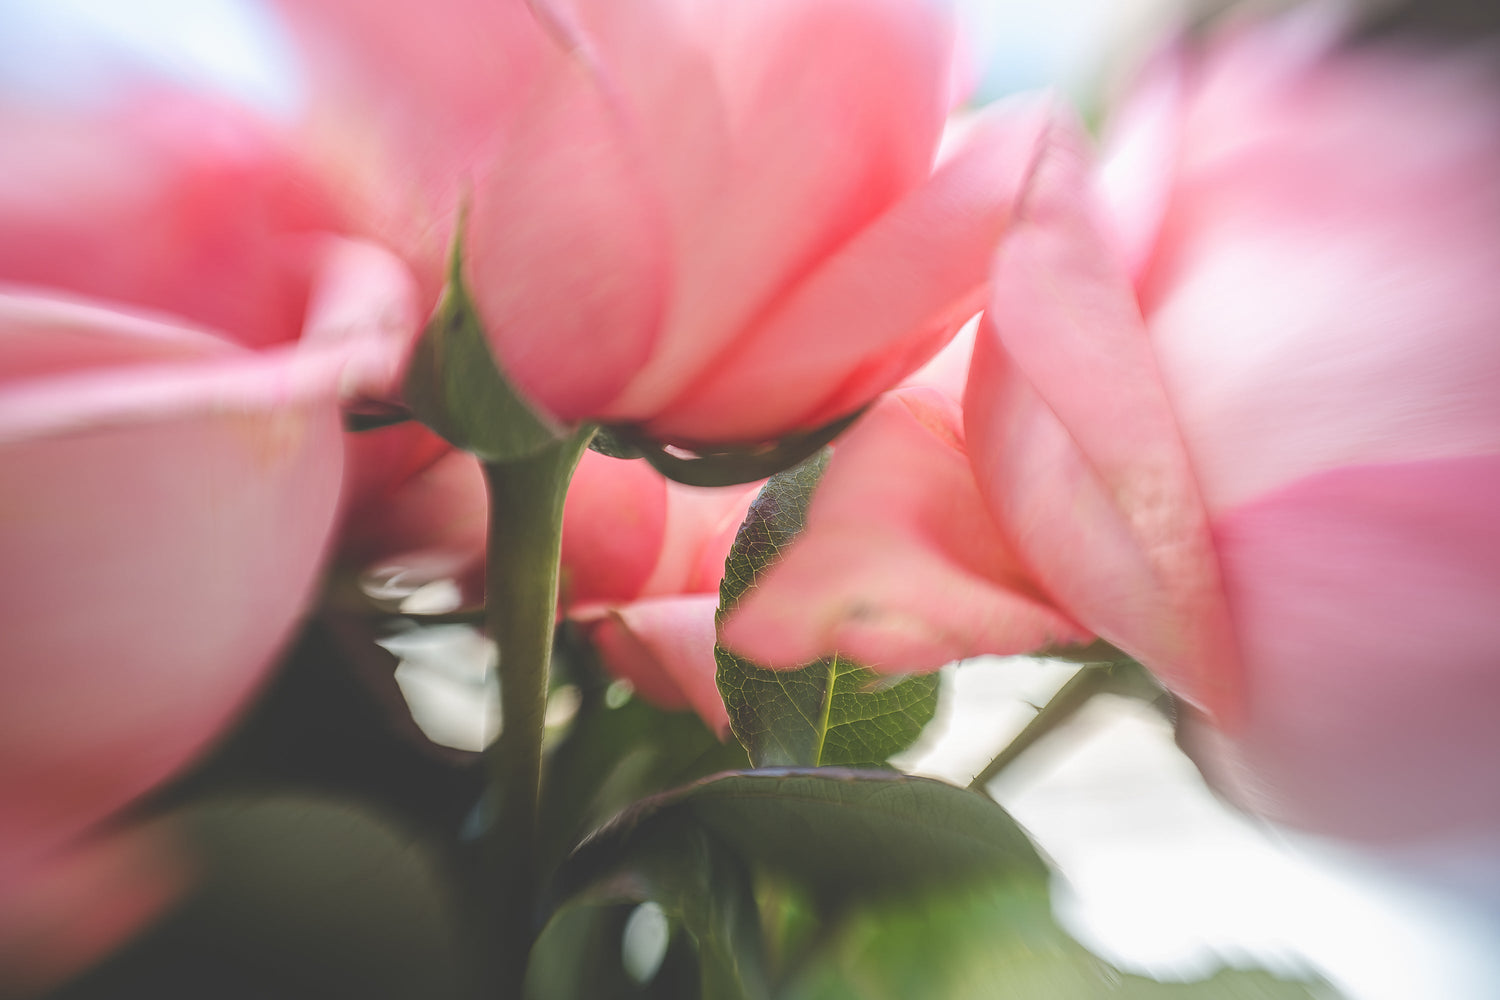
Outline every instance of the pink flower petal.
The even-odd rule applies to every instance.
[[[499,365],[530,399],[565,422],[599,414],[652,354],[670,291],[666,223],[655,191],[644,177],[617,110],[583,66],[568,60],[533,85],[540,91],[508,131],[504,151],[477,172],[467,233],[465,262],[468,283]]]
[[[717,592],[730,547],[747,511],[763,484],[714,488],[699,488],[668,482],[666,489],[667,502],[664,538],[654,571],[643,587],[641,596]]]
[[[352,357],[361,348],[355,343],[290,344],[255,352],[242,350],[202,331],[71,299],[0,291],[0,371],[12,363],[39,376],[4,382],[7,390],[0,394],[0,444],[130,425],[200,418],[207,413],[259,422],[273,409],[328,404],[343,382]],[[58,371],[64,361],[76,360],[89,345],[121,363],[113,366],[86,364]],[[42,346],[55,337],[55,346]]]
[[[1500,313],[1500,181],[1500,118],[1494,111],[1500,76],[1489,63],[1374,48],[1310,63],[1301,47],[1258,36],[1203,70],[1183,113],[1184,148],[1156,254],[1145,277],[1143,302],[1162,371],[1211,512],[1227,510],[1282,485],[1336,466],[1491,453],[1500,449],[1500,394],[1494,392],[1500,349],[1494,326]]]
[[[342,457],[341,429],[335,394],[337,369],[324,369],[321,394],[276,396],[266,391],[290,380],[254,369],[235,387],[241,398],[212,390],[129,412],[129,419],[58,421],[36,433],[0,406],[0,459],[8,472],[0,483],[0,558],[10,579],[0,614],[9,666],[0,677],[0,869],[22,866],[132,801],[199,755],[261,681],[311,596],[336,508]],[[105,411],[77,393],[113,388],[78,378],[53,407]],[[223,390],[222,372],[208,371],[203,379]],[[175,385],[144,387],[174,393]]]
[[[126,313],[84,301],[37,294],[34,289],[0,286],[0,385],[16,386],[48,376],[95,370],[104,371],[154,363],[241,356],[243,352],[235,345],[211,333],[150,316]]]
[[[438,580],[482,576],[488,531],[487,491],[477,459],[467,453],[449,450],[440,458],[412,471],[384,490],[368,492],[349,514],[341,543],[341,562],[368,573],[399,573],[414,586]],[[421,455],[419,444],[414,454]]]
[[[0,224],[6,235],[0,243],[0,274],[4,280],[173,316],[252,347],[291,341],[300,332],[305,293],[295,247],[287,235],[326,226],[334,216],[317,189],[291,169],[292,161],[267,128],[240,109],[178,94],[139,93],[90,111],[0,106]]]
[[[340,393],[348,401],[371,400],[390,401],[399,397],[405,360],[422,327],[424,316],[419,312],[416,281],[403,262],[385,249],[367,242],[327,236],[310,241],[311,279],[302,336],[302,343],[341,343],[350,347],[350,358]]]
[[[729,719],[716,683],[714,618],[718,595],[692,595],[641,600],[612,610],[590,630],[591,637],[610,672],[631,682],[639,695],[665,709],[691,707],[721,738],[728,734]]]
[[[1089,198],[1089,158],[1079,134],[1058,128],[1038,165],[1021,212],[996,258],[991,305],[979,332],[965,403],[970,450],[980,485],[997,520],[1048,594],[1100,636],[1149,664],[1175,689],[1221,715],[1236,703],[1239,668],[1205,513],[1126,273],[1094,221]]]
[[[663,335],[649,363],[604,416],[621,421],[645,420],[726,369],[723,357],[810,272],[927,178],[947,108],[948,65],[952,48],[952,21],[940,4],[909,0],[765,0],[759,3],[686,4],[686,37],[669,40],[662,59],[709,59],[723,122],[708,134],[705,154],[670,147],[713,173],[662,189],[674,212],[674,295]],[[643,112],[642,118],[678,116],[680,100],[668,99]],[[672,433],[692,437],[692,430],[673,425]],[[673,42],[687,48],[687,55],[673,51]],[[709,155],[725,142],[724,155]]]
[[[40,996],[109,954],[159,917],[186,891],[191,875],[188,862],[172,834],[163,824],[117,830],[72,846],[21,873],[0,873],[0,994],[11,997]]]
[[[514,0],[439,0],[419,6],[388,0],[276,0],[301,47],[308,91],[301,147],[344,199],[351,219],[382,241],[398,248],[416,265],[428,308],[440,289],[459,204],[473,180],[473,168],[492,152],[519,105],[530,96],[528,83],[561,55],[556,45],[538,26],[528,4]]]
[[[1170,49],[1158,55],[1134,83],[1126,103],[1110,115],[1103,158],[1096,174],[1096,187],[1105,205],[1117,244],[1131,276],[1139,280],[1147,268],[1161,228],[1175,175],[1181,140],[1181,108],[1183,97],[1184,55]]]
[[[1439,831],[1457,836],[1474,830],[1492,839],[1500,825],[1500,737],[1494,721],[1500,686],[1494,651],[1500,647],[1500,526],[1500,457],[1492,456],[1340,469],[1303,480],[1225,515],[1215,523],[1221,562],[1250,681],[1245,726],[1217,743],[1201,726],[1188,732],[1187,744],[1214,782],[1242,804],[1273,819],[1358,839],[1401,839]]]
[[[826,260],[717,360],[713,368],[649,425],[660,434],[690,440],[761,439],[793,427],[819,425],[849,413],[917,367],[979,309],[992,258],[1049,132],[1050,100],[1016,102],[992,109],[972,125],[961,148],[920,186]]]
[[[657,565],[667,531],[668,488],[665,480],[643,460],[622,460],[587,451],[574,474],[564,509],[562,548],[562,599],[564,607],[591,602],[624,603],[639,597]]]
[[[465,274],[498,360],[530,399],[565,421],[592,415],[619,392],[654,344],[668,292],[667,228],[658,191],[645,171],[615,84],[557,23],[521,0],[441,0],[421,5],[341,0],[284,0],[309,59],[314,91],[305,129],[319,169],[344,187],[355,221],[402,252],[417,270],[426,307],[436,299],[461,205],[468,204]]]
[[[935,669],[950,661],[982,653],[1017,653],[1088,640],[1087,634],[1054,609],[1037,593],[986,510],[965,454],[957,404],[933,389],[902,389],[884,398],[838,444],[809,510],[807,526],[782,557],[745,596],[721,629],[724,643],[763,666],[793,668],[835,652],[887,673]]]

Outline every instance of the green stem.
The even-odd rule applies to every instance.
[[[558,591],[562,514],[569,481],[592,432],[590,427],[520,460],[485,465],[490,511],[485,605],[488,631],[500,650],[499,665],[501,732],[485,755],[494,821],[484,840],[485,884],[495,920],[486,952],[495,997],[521,997],[529,951],[535,937],[534,914],[539,882],[536,847],[543,729]]]
[[[1022,730],[1008,743],[970,783],[969,789],[984,791],[990,783],[1027,750],[1047,734],[1068,720],[1093,697],[1109,689],[1113,683],[1111,665],[1095,663],[1082,666],[1038,711]]]

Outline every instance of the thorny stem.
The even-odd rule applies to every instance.
[[[989,784],[1017,759],[1046,735],[1064,724],[1095,696],[1112,691],[1132,693],[1144,683],[1135,675],[1142,674],[1141,668],[1132,661],[1125,659],[1118,662],[1102,662],[1085,663],[1037,712],[1027,724],[971,781],[969,789],[984,792]]]

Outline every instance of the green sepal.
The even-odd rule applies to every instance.
[[[487,463],[506,463],[532,454],[572,433],[532,407],[499,367],[491,351],[481,321],[462,277],[461,254],[463,226],[459,226],[450,260],[448,281],[438,308],[414,348],[403,387],[404,398],[414,416],[456,447],[474,454]]]
[[[604,426],[599,428],[589,445],[590,449],[607,457],[621,459],[635,459],[643,456],[638,447],[622,438],[615,429]]]
[[[803,463],[822,449],[854,422],[865,411],[859,410],[813,430],[786,436],[764,445],[709,448],[692,447],[693,457],[685,457],[668,450],[666,445],[629,426],[611,426],[608,431],[614,446],[623,450],[619,457],[643,457],[666,478],[691,486],[714,487],[744,484],[768,478]]]

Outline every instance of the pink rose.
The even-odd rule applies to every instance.
[[[1302,18],[1234,36],[1161,63],[1123,116],[1098,203],[1088,151],[1078,139],[1056,142],[1040,161],[1016,224],[996,257],[995,282],[964,399],[968,454],[993,523],[1023,570],[1017,593],[1040,595],[1071,619],[1140,659],[1199,710],[1183,737],[1211,779],[1244,806],[1282,821],[1365,839],[1495,830],[1500,823],[1500,739],[1493,721],[1500,702],[1500,519],[1500,239],[1500,78],[1482,54],[1339,46],[1326,26]],[[727,634],[752,656],[773,651],[778,620],[749,606]],[[906,612],[929,628],[932,618],[910,598],[860,606],[867,621]],[[906,514],[901,525],[925,558],[948,550]],[[825,627],[819,644],[843,641]]]
[[[371,247],[324,234],[330,212],[256,123],[226,107],[161,93],[134,93],[106,108],[0,106],[0,393],[0,558],[9,580],[0,614],[8,665],[0,675],[0,900],[0,935],[23,934],[27,899],[101,906],[94,926],[100,951],[129,929],[130,920],[103,920],[108,898],[91,899],[80,879],[88,872],[117,872],[126,848],[83,839],[91,829],[184,767],[219,733],[266,673],[307,604],[335,515],[342,465],[341,396],[386,388],[414,322],[412,289],[397,261]],[[6,959],[51,961],[37,943]],[[47,918],[63,932],[70,918],[53,906]],[[60,896],[45,888],[61,878],[71,887]],[[141,886],[110,876],[140,900]]]
[[[470,207],[463,250],[466,280],[497,358],[527,397],[558,419],[635,425],[659,439],[682,443],[757,442],[823,425],[856,410],[922,363],[979,307],[989,263],[1045,117],[1036,107],[990,113],[934,168],[951,96],[952,25],[943,5],[925,0],[763,0],[756,2],[445,0],[423,4],[353,0],[280,0],[304,44],[312,86],[305,140],[321,170],[337,179],[357,217],[415,262],[435,299],[460,203]]]

